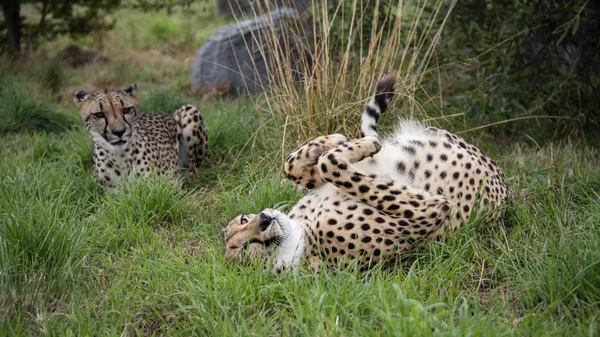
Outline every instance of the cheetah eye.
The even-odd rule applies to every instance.
[[[104,118],[105,116],[106,115],[102,112],[97,112],[92,114],[97,118]]]
[[[128,114],[132,112],[133,110],[133,108],[131,107],[126,107],[128,108],[123,108],[122,112],[124,113],[122,114]]]

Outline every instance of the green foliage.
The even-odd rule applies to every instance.
[[[33,86],[29,86],[27,82],[21,77],[13,75],[3,70],[0,70],[0,135],[11,132],[30,132],[41,131],[58,132],[63,131],[76,123],[76,119],[58,108],[47,100],[39,96]],[[54,74],[49,77],[55,77]]]
[[[128,5],[135,9],[139,9],[143,11],[153,11],[166,10],[169,14],[175,9],[179,8],[183,8],[189,11],[192,4],[197,3],[207,4],[210,2],[207,0],[128,0]]]
[[[475,125],[498,123],[503,125],[494,129],[508,135],[522,135],[524,130],[530,136],[545,138],[555,136],[583,135],[587,131],[597,128],[600,122],[598,94],[600,79],[597,56],[600,51],[600,32],[599,28],[600,4],[594,1],[574,0],[527,2],[501,2],[487,1],[459,1],[454,9],[445,31],[442,46],[438,49],[443,71],[446,76],[440,80],[444,88],[444,107],[448,114],[463,113]],[[525,119],[517,123],[503,124],[513,119]],[[544,116],[538,120],[532,116]]]
[[[83,36],[91,33],[95,31],[110,29],[115,24],[107,16],[110,12],[120,4],[120,0],[72,0],[57,2],[42,1],[33,1],[39,4],[41,9],[40,14],[42,18],[38,24],[29,24],[24,26],[26,30],[33,33],[34,36],[39,36],[46,39],[53,39],[60,35],[69,34],[72,36]]]
[[[177,28],[174,23],[168,20],[155,20],[150,27],[150,32],[160,41],[167,41],[177,34]]]
[[[21,16],[20,22],[9,23],[8,21],[0,25],[0,41],[6,42],[9,31],[8,24],[12,24],[10,28],[19,31],[19,36],[27,36],[29,43],[37,44],[45,40],[53,40],[62,35],[69,35],[73,37],[79,37],[111,29],[115,23],[109,16],[110,12],[120,5],[120,0],[72,0],[62,1],[40,0],[13,0],[12,4],[19,14],[23,8],[31,9],[36,15]],[[21,43],[19,38],[17,44]]]

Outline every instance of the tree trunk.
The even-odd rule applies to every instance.
[[[3,0],[2,9],[5,18],[5,22],[7,27],[8,54],[13,55],[20,53],[21,48],[21,31],[20,10],[20,6],[21,0],[8,0],[4,1]]]

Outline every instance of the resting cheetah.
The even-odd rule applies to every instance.
[[[368,103],[362,115],[361,131],[365,138],[351,141],[338,134],[320,137],[299,148],[288,157],[285,166],[286,176],[294,185],[313,191],[298,202],[287,215],[277,210],[265,209],[259,214],[239,215],[222,231],[225,241],[225,256],[228,261],[244,261],[248,258],[257,256],[272,263],[272,271],[279,272],[288,266],[295,266],[305,261],[315,268],[322,262],[336,266],[345,266],[354,258],[363,269],[373,262],[392,263],[399,254],[415,252],[427,238],[440,239],[446,230],[458,227],[462,221],[485,211],[499,217],[499,207],[508,193],[504,175],[491,159],[459,137],[442,130],[424,127],[419,123],[408,121],[400,122],[394,135],[383,140],[378,140],[375,125],[391,99],[395,78],[389,76],[380,81],[375,95]]]
[[[184,168],[192,171],[198,168],[207,152],[207,134],[199,111],[191,105],[184,105],[172,115],[153,113],[138,113],[135,83],[121,91],[108,89],[89,94],[82,90],[76,90],[73,94],[73,100],[78,107],[81,117],[94,140],[95,144],[93,152],[94,172],[96,180],[112,188],[132,171],[139,175],[158,174],[179,168]]]

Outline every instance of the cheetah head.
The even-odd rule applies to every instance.
[[[227,227],[221,230],[221,234],[224,239],[224,243],[225,259],[229,262],[233,262],[244,263],[257,258],[266,262],[275,257],[275,253],[284,241],[285,235],[285,227],[288,221],[286,216],[278,211],[271,209],[265,209],[259,214],[243,214],[236,217],[230,221]]]
[[[111,146],[121,146],[127,143],[131,136],[133,120],[137,113],[136,85],[132,84],[124,90],[118,90],[106,89],[89,94],[82,90],[76,90],[73,94],[73,100],[79,109],[80,115],[88,130],[96,142]]]

